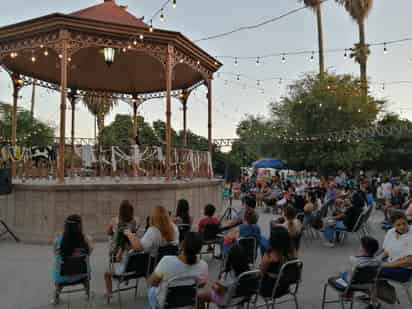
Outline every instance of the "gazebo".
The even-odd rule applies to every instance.
[[[112,0],[105,0],[101,4],[69,14],[56,13],[0,28],[0,64],[10,75],[13,81],[12,146],[16,145],[18,94],[22,87],[33,84],[60,91],[60,133],[57,175],[59,182],[64,182],[65,174],[64,158],[66,142],[66,100],[72,104],[72,124],[71,141],[74,145],[75,103],[83,96],[109,97],[115,99],[131,100],[134,106],[134,118],[136,122],[136,112],[138,104],[152,98],[166,98],[166,153],[165,167],[167,179],[171,177],[171,102],[173,96],[178,97],[183,105],[183,115],[184,146],[187,146],[186,134],[187,126],[186,115],[188,98],[192,90],[201,85],[206,85],[208,93],[208,151],[212,153],[212,86],[213,74],[221,67],[221,63],[197,46],[183,35],[177,32],[155,29],[127,11],[127,7],[118,5]]]

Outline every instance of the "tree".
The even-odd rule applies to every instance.
[[[17,137],[18,145],[33,146],[31,145],[41,146],[45,146],[53,144],[54,132],[54,128],[39,120],[34,117],[32,120],[30,111],[20,110],[17,115]],[[4,116],[0,118],[0,136],[5,138],[7,140],[11,140],[12,124],[12,111],[11,106],[8,105],[4,107]]]
[[[303,2],[306,6],[311,8],[312,9],[316,12],[317,22],[318,38],[319,68],[319,75],[321,80],[323,80],[323,78],[325,70],[324,58],[323,35],[322,16],[321,5],[322,0],[299,0],[299,2]]]
[[[373,0],[335,0],[343,6],[352,18],[358,24],[359,32],[359,44],[355,44],[351,57],[355,59],[356,62],[360,64],[360,77],[362,93],[364,102],[367,103],[368,90],[367,71],[367,63],[368,57],[370,53],[369,47],[366,43],[365,25],[365,21],[371,10],[373,4]]]
[[[86,94],[83,99],[84,104],[93,115],[97,118],[98,134],[99,136],[104,127],[104,119],[107,114],[112,110],[114,106],[116,106],[118,102],[114,99],[108,96],[95,96],[92,94]]]

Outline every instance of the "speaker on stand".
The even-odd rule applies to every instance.
[[[11,169],[9,168],[3,168],[1,169],[0,170],[0,195],[4,195],[9,194],[12,192],[12,180]]]

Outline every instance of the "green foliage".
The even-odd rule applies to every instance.
[[[54,128],[37,119],[36,118],[32,119],[29,111],[22,110],[17,113],[17,140],[19,145],[32,146],[30,145],[44,146],[49,145],[53,143],[54,133]],[[11,140],[12,124],[12,114],[11,107],[7,106],[4,110],[3,116],[0,119],[0,136],[6,140]]]

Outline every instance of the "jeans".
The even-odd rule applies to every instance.
[[[397,267],[384,267],[381,269],[380,276],[381,278],[395,281],[399,282],[404,283],[408,282],[412,277],[412,269],[403,268]]]
[[[150,309],[156,309],[157,307],[157,288],[153,287],[152,287],[148,289],[148,300]]]
[[[346,229],[346,227],[343,222],[344,221],[336,221],[335,225],[328,225],[324,227],[324,231],[323,231],[325,239],[330,242],[335,242],[336,238],[336,229]]]

